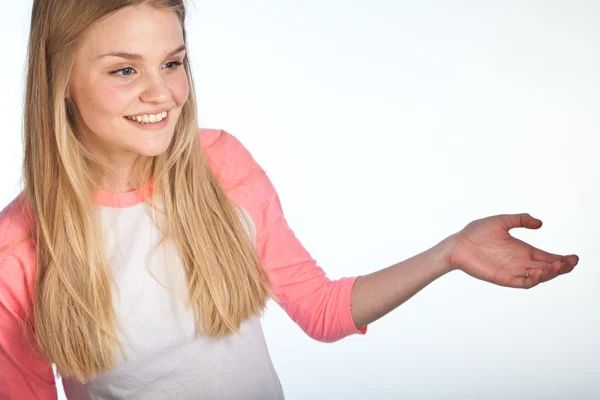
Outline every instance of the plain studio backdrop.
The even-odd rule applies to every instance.
[[[454,272],[439,279],[391,314],[370,326],[366,337],[354,336],[333,344],[318,343],[309,338],[272,302],[263,320],[270,351],[288,399],[600,399],[600,227],[600,163],[598,156],[600,125],[600,1],[389,1],[293,0],[285,1],[197,0],[188,10],[189,46],[197,86],[201,126],[228,130],[247,146],[278,188],[288,221],[300,239],[331,278],[369,273],[420,253],[477,218],[495,214],[528,212],[545,222],[540,231],[513,230],[513,235],[551,252],[580,255],[580,264],[573,273],[527,291],[502,288]],[[0,206],[4,207],[21,190],[22,114],[25,58],[31,2],[1,0],[0,27],[0,112],[4,126],[0,140]]]

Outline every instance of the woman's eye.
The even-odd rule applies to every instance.
[[[134,68],[128,67],[112,72],[113,76],[114,75],[131,76],[132,75],[134,71],[133,69]]]
[[[167,63],[166,62],[165,67],[168,69],[176,69],[177,67],[182,65],[182,62],[176,61],[172,61]]]
[[[135,72],[135,70],[131,67],[127,67],[112,72],[111,74],[113,75],[128,76],[132,76]],[[183,64],[182,62],[178,61],[172,61],[165,64],[165,68],[169,70],[174,70],[176,69]]]

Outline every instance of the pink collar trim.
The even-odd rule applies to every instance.
[[[140,187],[132,191],[122,193],[105,191],[106,190],[97,189],[95,193],[95,203],[101,206],[115,208],[121,208],[132,207],[145,201],[152,196],[153,180],[150,179]]]

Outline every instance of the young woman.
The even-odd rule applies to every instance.
[[[419,255],[370,275],[330,281],[295,237],[283,215],[277,194],[265,173],[239,141],[227,132],[198,129],[190,65],[186,56],[185,13],[183,0],[35,0],[32,11],[25,111],[25,191],[0,213],[0,399],[55,399],[57,395],[51,365],[55,364],[69,399],[282,399],[283,393],[265,345],[259,318],[268,298],[273,297],[308,335],[320,341],[335,341],[354,333],[364,333],[367,325],[393,310],[435,279],[457,268],[479,279],[508,287],[529,288],[574,269],[579,257],[549,254],[510,236],[511,228],[539,229],[542,222],[526,214],[496,216],[478,220]]]

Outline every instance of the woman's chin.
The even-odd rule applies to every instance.
[[[149,157],[156,157],[161,155],[165,153],[169,146],[168,147],[168,143],[166,146],[159,146],[147,147],[139,149],[136,152],[139,156],[151,158]]]
[[[162,137],[148,138],[145,141],[135,148],[136,153],[144,157],[155,157],[160,155],[166,152],[171,143],[173,135],[172,134],[167,136]]]

